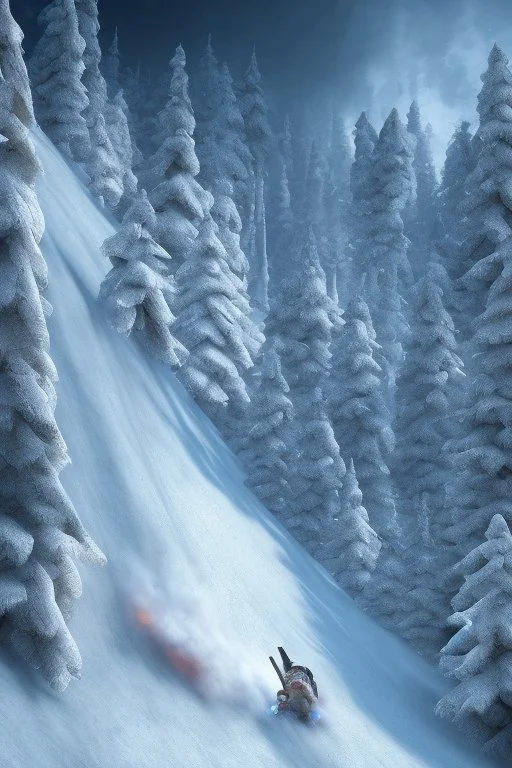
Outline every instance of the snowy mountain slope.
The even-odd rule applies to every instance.
[[[38,132],[35,139],[45,173],[40,185],[40,199],[47,225],[42,249],[50,267],[50,298],[55,310],[49,321],[53,356],[60,375],[57,417],[74,462],[61,476],[85,525],[110,559],[104,570],[82,569],[84,592],[71,628],[84,658],[83,679],[58,696],[4,651],[0,653],[0,765],[4,768],[159,768],[178,766],[209,768],[299,766],[326,768],[389,766],[480,766],[492,764],[474,752],[467,752],[455,729],[434,718],[433,707],[448,685],[401,642],[366,618],[274,521],[245,488],[241,470],[217,434],[167,369],[148,361],[134,345],[110,332],[95,299],[107,266],[98,248],[114,226],[104,217],[48,140]],[[206,695],[216,691],[215,701],[206,702],[180,683],[155,655],[129,619],[126,602],[143,594],[163,603],[170,632],[207,661],[212,674]],[[313,668],[324,703],[324,727],[316,730],[270,721],[260,713],[278,685],[267,658],[282,643],[293,658]],[[156,595],[151,592],[152,581],[159,585]]]

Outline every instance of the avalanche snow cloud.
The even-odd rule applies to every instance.
[[[49,264],[52,354],[60,374],[58,420],[74,461],[62,478],[80,516],[110,560],[105,569],[83,569],[84,592],[71,628],[84,657],[83,678],[59,696],[4,650],[0,651],[0,765],[4,768],[166,768],[170,766],[193,768],[267,768],[293,766],[313,768],[443,766],[467,768],[492,764],[476,753],[467,752],[454,728],[434,718],[433,706],[449,685],[401,642],[376,626],[290,539],[244,487],[241,469],[220,439],[168,370],[147,360],[135,345],[111,332],[95,299],[107,268],[99,247],[115,226],[96,207],[78,179],[43,134],[35,132],[36,145],[45,171],[38,190],[47,226],[42,250]],[[280,644],[315,671],[323,704],[323,727],[315,730],[267,719],[263,707],[278,685],[267,658]],[[201,655],[209,670],[207,697],[200,697],[181,683],[151,649],[130,619],[131,601],[156,597],[169,636]]]

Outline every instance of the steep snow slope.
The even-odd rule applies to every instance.
[[[37,146],[45,171],[39,191],[47,229],[42,249],[50,267],[52,315],[49,321],[53,356],[60,373],[58,419],[74,462],[63,474],[63,481],[88,529],[110,559],[103,570],[83,569],[84,591],[72,629],[84,657],[83,679],[58,696],[3,650],[0,654],[0,765],[4,768],[159,768],[178,766],[209,768],[296,766],[327,768],[390,766],[490,766],[480,755],[467,752],[455,730],[435,719],[431,709],[447,685],[402,643],[371,622],[288,537],[244,487],[241,470],[216,433],[167,370],[147,360],[130,341],[118,338],[107,326],[94,298],[107,268],[98,247],[113,228],[45,137],[36,133]],[[214,678],[207,693],[218,690],[218,701],[205,701],[183,686],[153,653],[128,619],[126,605],[131,596],[150,591],[152,581],[158,582],[170,629],[207,660]],[[324,702],[324,727],[311,731],[299,725],[276,723],[261,715],[263,705],[278,683],[266,657],[283,643],[293,658],[309,665],[315,672]]]

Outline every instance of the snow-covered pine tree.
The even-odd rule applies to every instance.
[[[344,459],[352,458],[371,525],[379,534],[385,536],[390,529],[394,530],[395,507],[388,465],[394,445],[394,437],[391,425],[391,417],[384,399],[383,371],[374,357],[379,351],[368,306],[361,298],[356,297],[350,302],[344,315],[345,325],[331,347],[332,355],[332,365],[327,387],[329,413],[341,454]]]
[[[445,576],[453,561],[450,552],[436,544],[431,535],[429,511],[425,496],[418,507],[405,523],[403,518],[404,531],[402,536],[403,546],[399,553],[403,575],[395,596],[396,607],[392,622],[395,631],[414,646],[416,650],[430,660],[437,662],[440,649],[449,637],[445,621],[449,613],[449,602],[445,582]]]
[[[421,117],[418,103],[413,101],[407,116],[407,131],[414,137],[415,141],[413,168],[416,181],[416,198],[406,210],[404,214],[406,223],[405,231],[410,243],[408,251],[408,258],[415,280],[419,279],[432,259],[434,228],[436,222],[435,215],[436,175],[428,136],[421,124]]]
[[[446,297],[446,306],[453,318],[455,326],[458,329],[458,291],[464,288],[456,283],[461,276],[460,267],[460,249],[464,236],[464,226],[461,208],[466,196],[466,187],[468,176],[474,169],[476,160],[472,147],[472,136],[469,129],[470,123],[464,120],[454,132],[447,149],[445,161],[441,174],[441,181],[437,198],[437,211],[438,231],[435,245],[441,263],[447,271],[451,285]]]
[[[242,412],[249,401],[244,381],[240,373],[254,366],[247,345],[247,335],[244,329],[246,314],[238,308],[240,292],[236,277],[227,264],[226,253],[217,236],[218,228],[208,212],[199,227],[199,233],[187,255],[187,259],[176,272],[177,289],[175,334],[191,354],[179,372],[180,378],[210,418],[222,429],[226,422],[226,411],[228,406]],[[211,197],[207,192],[211,207]]]
[[[221,164],[225,174],[234,186],[234,201],[239,212],[244,211],[244,203],[247,199],[248,191],[252,186],[252,156],[247,144],[247,139],[245,131],[245,124],[234,89],[232,77],[228,65],[224,63],[220,66],[219,79],[219,111],[217,123],[217,133],[219,145]]]
[[[468,177],[466,194],[461,210],[465,214],[464,227],[464,238],[459,250],[459,261],[458,274],[462,276],[456,286],[458,308],[457,319],[462,358],[469,372],[473,370],[473,358],[468,344],[473,332],[473,321],[484,309],[486,296],[485,285],[470,270],[474,265],[502,248],[502,244],[510,235],[511,228],[509,224],[511,204],[510,186],[512,175],[509,165],[501,160],[511,151],[512,142],[509,138],[512,120],[509,114],[509,107],[512,102],[512,77],[507,57],[496,44],[489,55],[487,71],[481,77],[483,85],[478,97],[477,109],[480,119],[479,127],[475,137],[479,145],[478,161],[474,170]]]
[[[475,160],[472,148],[472,135],[470,131],[470,122],[462,121],[455,131],[450,140],[446,153],[445,160],[441,174],[441,180],[437,197],[438,217],[442,225],[443,233],[449,236],[453,236],[461,217],[460,206],[465,198],[467,177],[474,168]],[[457,267],[453,260],[456,254],[450,253],[443,265],[451,276]]]
[[[293,424],[294,450],[290,459],[288,478],[290,490],[290,501],[281,515],[281,519],[294,536],[313,556],[318,558],[322,551],[325,529],[340,512],[340,495],[346,471],[345,465],[341,457],[327,413],[324,399],[320,387],[315,387],[312,392],[297,391],[295,396],[296,408],[296,417]],[[314,369],[317,365],[309,358],[309,368]],[[304,361],[303,369],[305,374],[306,361]]]
[[[280,357],[284,376],[290,388],[290,396],[298,414],[302,409],[302,400],[307,411],[307,401],[315,387],[324,385],[329,369],[331,356],[329,349],[331,338],[332,322],[329,316],[332,303],[327,295],[325,277],[319,261],[315,237],[310,227],[306,232],[299,257],[290,266],[290,273],[281,284],[278,292],[272,303],[269,314],[266,319],[265,329],[266,343],[270,345],[270,340],[275,340]]]
[[[247,184],[250,172],[251,154],[242,139],[245,128],[236,100],[229,71],[226,66],[219,69],[210,39],[206,53],[201,60],[200,75],[198,79],[201,105],[201,118],[197,125],[197,154],[201,169],[199,178],[204,187],[213,194],[215,202],[211,214],[219,229],[218,236],[227,253],[229,266],[246,287],[248,283],[249,263],[240,246],[242,223],[235,201],[235,189],[242,183]]]
[[[99,113],[89,132],[91,143],[94,148],[88,161],[87,168],[90,179],[88,185],[93,195],[99,199],[100,203],[104,204],[114,211],[118,205],[123,195],[122,175],[118,159],[108,135],[103,114]]]
[[[343,120],[337,110],[332,106],[332,113],[327,166],[325,170],[323,196],[324,194],[324,213],[326,225],[326,244],[325,265],[329,295],[336,304],[341,300],[342,307],[346,305],[349,291],[350,267],[348,250],[349,236],[350,186],[351,152]]]
[[[276,231],[270,264],[269,281],[269,294],[271,299],[279,290],[279,285],[289,272],[292,267],[292,250],[294,246],[294,218],[291,206],[291,199],[287,169],[287,164],[284,156],[279,154],[279,174],[278,191],[276,203],[276,210],[274,211]]]
[[[511,220],[512,214],[512,162],[509,166],[502,158],[512,158],[512,113],[508,105],[512,103],[512,75],[507,66],[507,59],[496,45],[489,56],[489,67],[479,99],[481,122],[479,130],[483,143],[473,180],[473,189],[468,200],[468,211],[472,211],[468,237],[462,247],[472,244],[474,249],[466,252],[469,260],[480,258],[463,279],[473,292],[473,307],[481,306],[480,313],[473,322],[474,333],[471,343],[471,376],[468,388],[468,397],[461,411],[463,436],[452,441],[450,448],[453,452],[455,469],[449,487],[449,506],[451,522],[443,531],[446,539],[456,545],[461,556],[480,543],[492,514],[501,514],[508,523],[512,524],[512,391],[510,385],[510,375],[512,340],[512,294],[510,289],[512,270]],[[481,185],[476,188],[477,178]]]
[[[175,318],[171,310],[175,292],[174,280],[169,267],[170,255],[154,241],[149,232],[155,226],[155,214],[144,189],[124,216],[122,228],[103,243],[102,251],[112,264],[112,268],[103,281],[100,288],[99,299],[105,305],[113,327],[121,334],[129,335],[133,333],[142,344],[148,347],[163,362],[177,369],[187,357],[187,350],[173,337],[172,328]]]
[[[261,79],[255,52],[254,51],[239,91],[239,96],[241,111],[244,121],[248,146],[252,155],[253,184],[248,201],[248,207],[243,212],[243,225],[247,236],[243,236],[243,249],[249,259],[251,273],[250,282],[250,295],[254,302],[264,310],[268,310],[268,266],[264,190],[267,167],[273,139],[267,116],[268,109],[260,83]]]
[[[457,631],[441,652],[441,670],[459,683],[439,701],[436,707],[436,714],[461,724],[470,736],[485,742],[485,750],[491,753],[509,756],[512,745],[512,539],[508,525],[500,514],[494,514],[485,533],[486,540],[466,555],[455,569],[466,580],[451,603],[455,612],[450,618],[448,623]]]
[[[326,262],[329,252],[328,248],[327,227],[324,191],[326,171],[324,159],[317,147],[317,143],[313,141],[310,148],[303,202],[302,220],[306,225],[305,233],[309,227],[314,235],[320,263],[325,273],[330,267]]]
[[[126,176],[123,180],[124,200],[116,212],[119,217],[126,211],[122,210],[132,202],[137,190],[137,183],[134,179],[133,169],[141,163],[143,158],[135,140],[134,129],[134,121],[124,94],[124,90],[121,83],[120,66],[120,55],[117,28],[116,28],[113,40],[105,56],[101,58],[102,69],[107,87],[108,100],[105,109],[105,115],[108,132],[115,149],[118,154],[120,162]],[[118,115],[118,108],[122,110],[123,116]],[[108,111],[113,115],[110,119],[107,115]],[[128,137],[130,142],[130,148],[128,148]]]
[[[324,384],[329,369],[332,322],[329,317],[332,303],[327,295],[325,277],[319,262],[314,234],[310,227],[304,242],[300,260],[294,264],[290,275],[282,281],[278,293],[272,300],[265,330],[267,340],[274,340],[281,358],[284,376],[290,388],[290,397],[296,413],[288,442],[293,448],[289,463],[290,502],[282,514],[283,522],[314,555],[320,542],[321,522],[335,516],[338,493],[345,470],[327,415],[321,388]]]
[[[378,138],[376,131],[367,119],[366,113],[362,112],[355,125],[354,134],[355,153],[350,172],[350,190],[351,194],[350,217],[351,236],[350,240],[351,250],[351,270],[354,283],[358,287],[367,266],[367,211],[370,182],[371,160],[374,148]]]
[[[115,96],[107,101],[104,111],[105,125],[108,136],[117,157],[120,168],[123,194],[116,209],[116,214],[121,217],[136,197],[138,183],[132,169],[134,163],[133,146],[127,116],[127,104],[120,89]]]
[[[284,511],[289,501],[288,471],[289,451],[287,444],[288,432],[293,414],[293,408],[288,396],[289,388],[282,374],[279,356],[273,343],[268,350],[261,355],[257,362],[259,370],[258,383],[251,400],[246,420],[249,430],[239,455],[246,467],[248,475],[246,483],[269,510],[278,514]]]
[[[343,589],[353,596],[360,592],[368,582],[376,564],[381,545],[377,535],[370,525],[368,515],[362,504],[362,494],[359,488],[352,459],[350,459],[343,481],[343,486],[339,494],[339,507],[334,518],[323,526],[322,537],[326,543],[319,548],[318,559]]]
[[[417,529],[417,519],[424,504],[429,511],[430,527],[435,539],[439,544],[441,536],[439,515],[445,506],[444,490],[451,471],[449,457],[442,447],[451,435],[450,425],[451,409],[450,390],[461,384],[463,363],[457,355],[453,322],[443,303],[444,290],[448,283],[447,273],[441,265],[431,263],[427,271],[414,287],[409,338],[405,345],[405,361],[397,379],[395,430],[397,442],[394,458],[394,476],[405,516],[417,517],[413,527]]]
[[[78,23],[74,0],[55,0],[38,15],[38,23],[45,28],[34,49],[29,65],[29,74],[33,94],[35,115],[40,126],[59,149],[69,157],[80,161],[84,155],[84,147],[88,146],[89,140],[86,122],[82,114],[88,105],[88,99],[85,87],[81,81],[84,68],[82,56],[85,48],[85,43],[78,31]]]
[[[148,197],[156,212],[157,223],[154,235],[158,243],[171,255],[174,268],[178,268],[185,261],[197,235],[197,227],[211,205],[211,197],[195,178],[200,170],[193,139],[195,120],[188,92],[188,79],[185,52],[179,45],[170,63],[171,71],[171,80],[168,100],[158,119],[160,124],[167,126],[167,136],[160,147],[148,161],[145,171],[139,174],[140,183],[148,190]]]
[[[107,87],[100,69],[101,51],[98,39],[99,26],[97,0],[74,0],[77,12],[79,32],[85,42],[85,47],[83,55],[83,61],[85,68],[82,77],[82,81],[87,91],[89,102],[84,114],[89,128],[93,127],[97,120],[97,116],[103,112],[107,97]]]
[[[404,234],[403,213],[414,197],[415,188],[414,173],[412,165],[413,153],[412,143],[399,118],[397,110],[393,109],[383,126],[372,156],[366,221],[367,241],[367,257],[363,268],[367,273],[365,292],[377,333],[377,338],[382,347],[387,366],[386,375],[392,391],[397,370],[402,361],[402,343],[407,331],[407,324],[403,314],[401,288],[410,277],[410,269],[407,257],[408,241]]]
[[[240,280],[241,287],[248,302],[247,290],[249,265],[247,259],[240,246],[240,235],[242,228],[242,223],[237,209],[233,200],[234,190],[233,185],[227,178],[219,179],[213,185],[215,194],[213,206],[211,210],[212,215],[219,228],[218,237],[225,249],[228,263],[230,268]],[[249,303],[247,312],[250,313]]]
[[[0,468],[0,637],[9,643],[60,692],[72,679],[80,676],[81,660],[79,651],[66,624],[73,601],[81,592],[81,581],[74,562],[75,557],[100,563],[105,559],[85,531],[59,479],[60,472],[69,461],[66,447],[54,416],[56,397],[54,386],[57,374],[49,353],[49,340],[45,317],[51,308],[41,294],[47,282],[47,269],[39,247],[44,225],[35,190],[35,180],[40,169],[29,133],[34,121],[29,83],[22,55],[22,32],[11,16],[8,0],[0,0],[0,167],[2,181],[0,192],[1,217],[0,234],[3,244],[3,256],[0,268],[0,376],[3,395],[0,422],[1,459]]]
[[[134,168],[139,172],[141,164],[153,153],[152,141],[155,131],[155,120],[154,99],[148,98],[150,83],[147,76],[142,72],[139,65],[135,70],[128,67],[121,73],[120,82],[128,107],[128,120],[134,148]]]
[[[94,195],[101,199],[111,210],[115,210],[123,194],[123,181],[127,169],[123,167],[114,145],[119,138],[119,123],[126,119],[119,105],[111,104],[107,113],[108,96],[106,82],[100,70],[101,51],[98,39],[99,26],[97,0],[75,0],[79,31],[85,42],[83,61],[85,69],[81,79],[87,90],[89,103],[84,113],[89,131],[90,145],[85,159],[87,172],[90,178],[89,187]],[[114,134],[110,135],[108,129],[114,125]],[[133,180],[130,176],[129,182],[132,186],[133,195]],[[112,117],[115,111],[116,118]]]

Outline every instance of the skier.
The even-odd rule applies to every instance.
[[[284,687],[277,692],[278,712],[284,712],[288,711],[300,719],[308,720],[317,703],[318,695],[317,686],[312,673],[307,667],[293,663],[282,647],[278,647],[279,652],[283,663],[284,673],[281,678]]]

